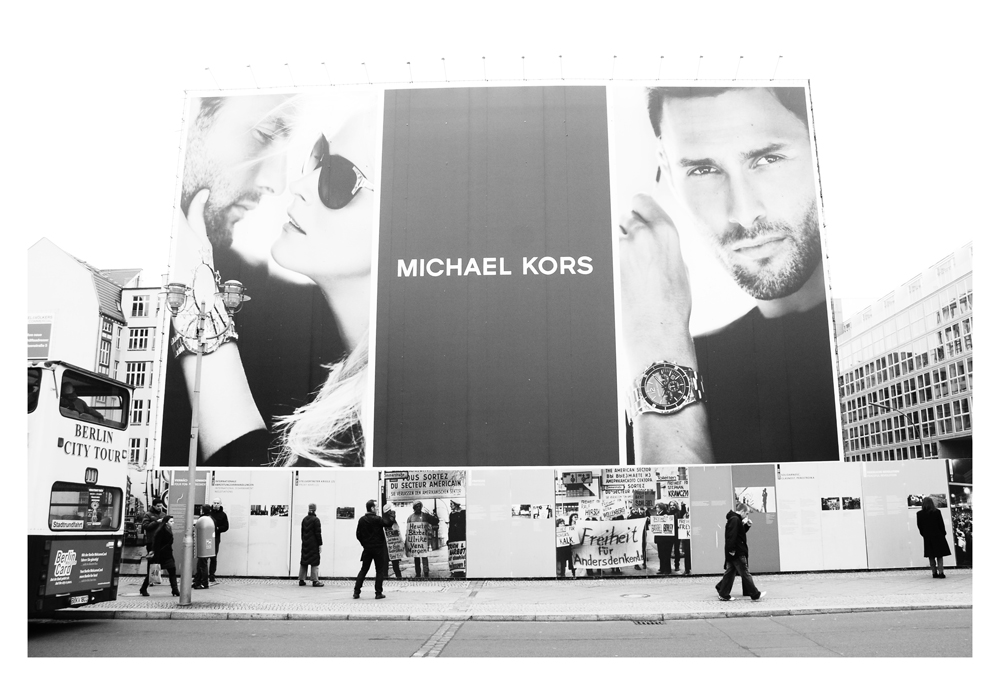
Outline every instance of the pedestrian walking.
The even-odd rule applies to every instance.
[[[164,514],[164,508],[162,502],[158,499],[154,499],[150,508],[144,514],[140,526],[144,534],[147,563],[146,575],[139,592],[143,596],[149,596],[148,589],[151,581],[150,574],[151,567],[156,563],[153,558],[154,546],[154,536],[157,529],[162,522]]]
[[[229,528],[228,517],[223,508],[221,498],[215,497],[212,503],[210,514],[215,525],[215,549],[216,555],[209,560],[209,581],[213,583],[217,582],[216,577],[217,562],[220,549],[222,533],[227,532]]]
[[[928,558],[933,578],[946,578],[943,569],[943,557],[951,556],[951,552],[942,515],[930,497],[923,497],[922,502],[922,509],[917,512],[916,519],[918,530],[923,538],[924,544],[924,556]]]
[[[321,587],[325,586],[319,579],[319,567],[321,559],[322,538],[321,521],[316,514],[317,506],[311,502],[308,506],[308,513],[303,519],[301,525],[301,540],[300,567],[298,577],[298,586],[306,586],[306,571],[311,567],[311,579],[313,587]]]
[[[153,561],[160,565],[162,569],[167,570],[173,596],[179,596],[179,591],[177,583],[176,566],[172,547],[173,543],[172,516],[167,515],[162,518],[154,533],[153,546]]]
[[[721,600],[726,601],[732,601],[731,592],[736,575],[739,574],[742,580],[744,595],[749,594],[753,601],[758,601],[767,593],[757,589],[748,567],[749,550],[746,535],[752,524],[749,515],[749,506],[741,501],[736,503],[735,510],[730,510],[726,516],[725,539],[725,549],[726,557],[724,566],[725,572],[722,578],[715,587]]]
[[[358,520],[356,536],[363,549],[361,557],[362,566],[356,580],[353,596],[354,600],[360,598],[362,586],[373,561],[375,565],[376,574],[375,585],[375,599],[385,599],[383,592],[383,582],[388,570],[389,556],[384,529],[392,527],[393,519],[385,515],[379,516],[376,512],[376,500],[369,500],[366,504],[366,514]]]

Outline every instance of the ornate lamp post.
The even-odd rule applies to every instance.
[[[191,403],[192,415],[188,467],[188,484],[186,497],[184,547],[181,567],[180,606],[191,605],[194,545],[193,523],[199,429],[199,407],[202,359],[208,346],[212,352],[224,342],[235,339],[232,317],[250,298],[244,294],[245,289],[239,281],[231,280],[221,284],[217,273],[204,262],[195,269],[192,287],[182,283],[170,283],[165,288],[167,305],[172,314],[176,335],[171,344],[175,352],[192,351],[196,354],[195,376]],[[211,318],[214,334],[205,337],[206,321]],[[227,316],[218,311],[220,302]],[[190,350],[192,341],[196,349]]]
[[[921,427],[914,424],[907,414],[896,408],[873,401],[869,401],[870,404],[888,411],[894,411],[902,415],[906,423],[912,427],[917,435],[920,447],[920,458],[922,459],[926,458],[921,432]]]

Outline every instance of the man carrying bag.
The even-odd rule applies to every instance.
[[[147,573],[140,590],[141,596],[149,596],[148,590],[149,584],[161,584],[159,564],[153,563],[153,537],[163,517],[165,509],[163,503],[158,499],[154,499],[150,509],[146,511],[142,518],[141,525],[145,539],[147,566]]]

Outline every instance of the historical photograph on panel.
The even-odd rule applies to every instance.
[[[191,97],[188,107],[179,200],[173,227],[169,294],[165,300],[171,311],[159,464],[166,467],[186,465],[198,353],[202,356],[199,411],[198,464],[205,467],[288,466],[364,466],[366,445],[361,419],[367,383],[372,260],[377,213],[381,93],[333,89],[306,93]]]
[[[373,439],[369,453],[375,467],[541,466],[579,464],[616,465],[620,463],[611,218],[609,193],[606,89],[602,87],[523,87],[388,90],[385,101],[379,241]]]
[[[861,501],[860,497],[849,497],[842,497],[843,507],[844,510],[861,510]]]
[[[760,87],[689,85],[611,88],[614,206],[620,276],[621,346],[619,385],[627,412],[628,461],[637,464],[755,463],[838,460],[840,444],[822,239],[822,217],[806,84]]]
[[[841,498],[837,497],[825,497],[821,499],[821,511],[837,511],[841,510]]]
[[[754,486],[750,487],[738,487],[734,489],[734,501],[746,504],[750,512],[769,513],[774,513],[776,509],[775,505],[774,490],[773,486]]]
[[[392,578],[464,578],[466,574],[466,471],[443,471],[387,471],[382,474],[381,500],[383,514],[393,518],[393,525],[386,530]]]
[[[601,469],[556,471],[555,483],[556,551],[557,577],[575,577],[617,575],[669,575],[682,572],[690,575],[690,500],[687,467],[621,467]]]

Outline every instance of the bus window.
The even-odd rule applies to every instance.
[[[52,487],[49,512],[49,529],[55,531],[79,530],[84,531],[116,531],[121,524],[122,490],[118,488],[63,482],[55,482]]]
[[[126,402],[127,392],[120,388],[67,370],[63,375],[60,396],[60,413],[69,418],[101,424],[109,427],[122,429],[126,427]]]
[[[41,370],[37,368],[28,368],[28,414],[32,413],[36,408],[40,391],[41,375]]]

